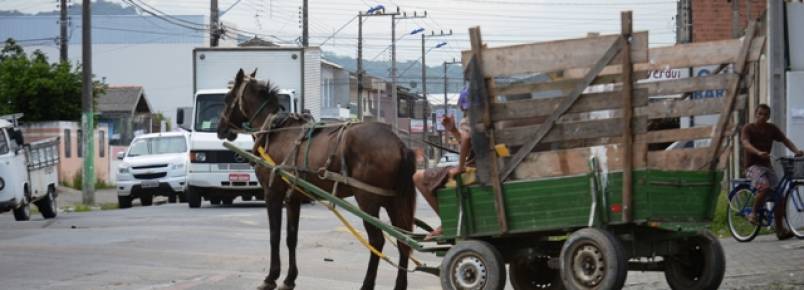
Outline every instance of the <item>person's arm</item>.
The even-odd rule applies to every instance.
[[[469,151],[471,150],[471,137],[469,132],[461,131],[459,130],[460,139],[459,162],[458,169],[459,173],[465,171],[466,162],[469,155]]]
[[[800,156],[804,156],[804,151],[798,149],[794,143],[787,138],[785,137],[783,141],[782,142],[787,148],[795,154],[795,156],[799,157]]]

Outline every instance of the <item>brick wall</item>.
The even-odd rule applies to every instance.
[[[692,0],[692,5],[693,41],[697,42],[727,39],[732,38],[732,2],[725,0]],[[739,2],[740,21],[741,29],[744,29],[747,24],[746,16],[748,4],[750,1],[750,17],[755,18],[762,14],[766,7],[767,1],[763,0],[731,0]]]

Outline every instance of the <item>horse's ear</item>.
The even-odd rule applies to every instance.
[[[243,69],[241,69],[243,68],[239,69],[236,75],[235,81],[235,85],[240,84],[242,82],[245,75]]]
[[[254,69],[254,70],[250,75],[251,78],[256,78],[257,68]]]

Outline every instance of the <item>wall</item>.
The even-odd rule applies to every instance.
[[[693,0],[692,3],[693,42],[720,40],[732,38],[732,2],[724,0]],[[765,9],[767,3],[763,0],[755,0],[751,1],[750,9],[747,10],[748,6],[745,1],[739,0],[734,0],[739,2],[740,22],[740,29],[744,29],[747,24],[746,16],[749,11],[751,19],[760,16]]]
[[[48,122],[38,122],[23,124],[22,129],[27,142],[43,138],[54,137],[60,137],[59,154],[60,158],[59,171],[59,179],[61,183],[67,182],[72,183],[73,178],[76,174],[80,174],[83,164],[83,158],[78,158],[78,144],[77,131],[80,127],[79,122],[63,121],[52,121]],[[95,172],[97,179],[104,181],[110,181],[109,166],[111,153],[108,142],[108,126],[101,124],[94,130],[95,152]],[[70,138],[65,138],[65,130],[70,130]],[[70,157],[66,156],[66,146],[69,146],[70,152]],[[97,137],[104,134],[103,140]],[[99,156],[103,148],[103,157]]]

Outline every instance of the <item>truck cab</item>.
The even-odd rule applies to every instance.
[[[22,132],[17,125],[17,119],[22,118],[22,113],[0,117],[0,213],[12,210],[16,221],[30,220],[30,204],[34,203],[45,218],[52,218],[56,216],[57,212],[55,187],[58,181],[58,138],[50,138],[29,144],[25,143]]]
[[[235,198],[239,197],[243,200],[262,199],[263,195],[254,170],[247,160],[235,154],[223,146],[222,140],[218,139],[216,132],[224,106],[224,98],[229,89],[207,89],[198,91],[194,97],[194,106],[190,108],[180,108],[177,114],[177,121],[183,129],[190,130],[190,162],[186,197],[190,208],[199,208],[203,200],[208,200],[212,204],[231,204]],[[294,90],[280,90],[280,104],[288,111],[295,112],[298,102]],[[253,146],[253,137],[248,134],[239,134],[233,143],[244,150],[251,150]]]

